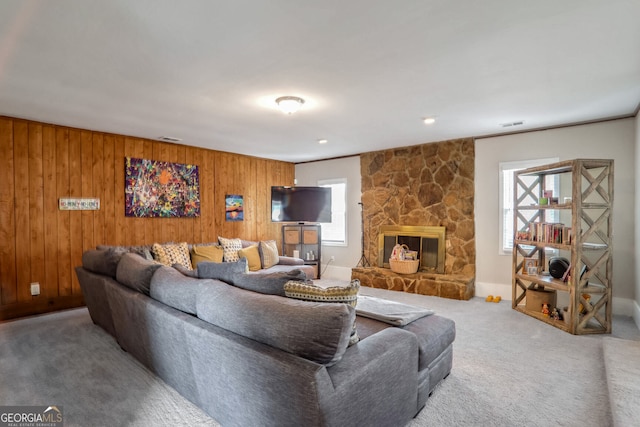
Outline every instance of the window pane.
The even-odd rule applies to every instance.
[[[514,172],[531,167],[557,162],[558,158],[541,159],[499,163],[500,193],[500,225],[499,229],[500,237],[499,253],[504,254],[510,254],[513,248],[513,238],[515,234],[514,225]],[[546,179],[545,185],[547,189],[553,189],[553,194],[559,194],[559,180],[557,175],[548,175]],[[551,222],[558,222],[559,216],[559,212],[554,210],[548,210],[546,221]],[[528,223],[536,213],[536,211],[521,211]],[[530,185],[535,181],[535,177],[528,177],[521,177],[525,185]],[[536,202],[530,195],[521,202],[521,204],[532,204]],[[526,225],[522,220],[518,219],[517,229],[522,229]]]
[[[346,243],[346,180],[331,180],[329,181],[320,181],[319,186],[331,188],[332,202],[332,223],[321,223],[323,243],[337,243],[342,244]]]

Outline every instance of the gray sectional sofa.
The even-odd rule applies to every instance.
[[[453,321],[435,314],[423,317],[401,328],[356,315],[356,310],[348,304],[311,302],[284,297],[280,289],[283,280],[304,278],[304,273],[296,270],[276,275],[246,275],[243,264],[222,266],[217,279],[186,276],[175,268],[159,265],[136,254],[102,249],[83,253],[83,265],[75,268],[92,321],[112,335],[120,346],[180,393],[224,426],[403,426],[418,413],[435,387],[451,370],[455,326]],[[348,345],[355,319],[360,342]]]

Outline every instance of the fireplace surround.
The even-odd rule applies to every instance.
[[[360,154],[363,219],[363,253],[376,266],[365,268],[353,268],[351,278],[358,278],[363,286],[380,288],[460,299],[468,299],[474,295],[475,289],[474,165],[475,161],[473,138],[466,138]],[[416,274],[398,274],[383,266],[388,260],[383,248],[381,259],[379,242],[381,227],[399,224],[423,225],[443,227],[446,231],[443,244],[438,244],[438,252],[443,251],[444,272],[436,263],[435,271],[420,269]]]

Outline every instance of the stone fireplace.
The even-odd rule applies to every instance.
[[[368,286],[459,299],[470,299],[475,292],[474,160],[474,139],[468,138],[360,154],[362,184],[363,234],[365,256],[375,267],[357,267],[352,270],[352,278],[359,278],[363,286]],[[386,267],[391,250],[396,243],[406,243],[411,249],[419,251],[421,262],[420,270],[414,274],[396,274]],[[423,236],[417,231],[432,227],[440,230],[436,238],[428,234]]]
[[[416,251],[420,262],[418,271],[437,273],[444,273],[445,267],[445,228],[438,226],[381,226],[378,239],[378,267],[390,268],[389,259],[393,249],[396,244],[406,245],[409,250]]]

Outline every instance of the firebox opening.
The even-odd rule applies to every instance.
[[[389,268],[389,260],[395,244],[404,244],[411,250],[417,252],[420,263],[419,271],[428,272],[439,273],[443,274],[445,266],[444,262],[445,246],[445,227],[425,226],[381,226],[379,235],[378,260],[378,266],[381,267]]]

